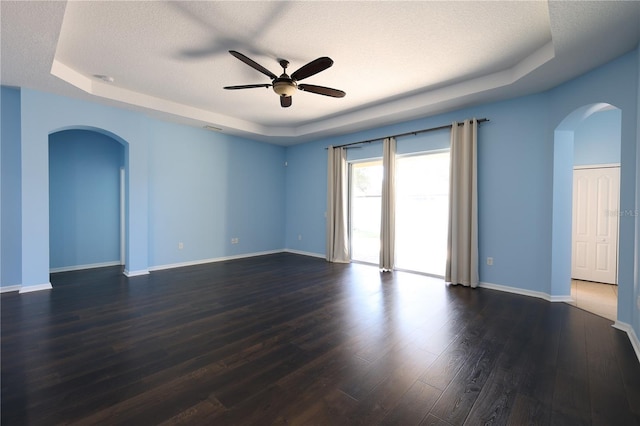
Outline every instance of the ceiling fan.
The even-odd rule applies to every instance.
[[[343,91],[322,86],[306,84],[298,84],[298,81],[302,80],[318,73],[332,66],[334,61],[327,57],[321,57],[303,66],[289,76],[286,72],[289,62],[283,59],[279,60],[280,65],[283,69],[283,73],[279,77],[261,65],[239,52],[230,49],[229,53],[246,64],[269,77],[273,82],[269,84],[256,84],[233,86],[227,86],[223,89],[232,90],[254,88],[267,88],[272,87],[275,93],[279,95],[280,99],[280,103],[283,108],[292,106],[292,96],[296,90],[319,94],[331,97],[342,98],[347,94]]]

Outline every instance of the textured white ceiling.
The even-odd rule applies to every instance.
[[[283,144],[395,122],[480,102],[485,102],[545,89],[607,61],[637,46],[640,33],[640,2],[436,1],[286,1],[115,2],[109,1],[39,2],[2,2],[2,84],[30,87],[76,97],[89,97],[108,104],[123,104],[164,118],[199,126],[210,124],[227,132]],[[347,91],[347,97],[338,99],[302,92],[295,93],[292,108],[281,108],[276,94],[269,89],[223,90],[222,86],[270,82],[268,78],[230,55],[227,50],[237,50],[279,75],[278,57],[290,60],[289,73],[319,56],[330,56],[335,62],[333,67],[303,81]],[[109,84],[95,78],[96,74],[112,76],[115,81]]]

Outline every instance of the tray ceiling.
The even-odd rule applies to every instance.
[[[629,51],[639,43],[640,2],[459,1],[455,2],[415,1],[350,1],[166,2],[162,1],[134,2],[90,1],[58,2],[2,2],[2,84],[32,88],[140,110],[157,117],[196,126],[211,125],[229,133],[284,145],[384,125],[480,103],[509,98],[547,89]],[[347,97],[338,99],[297,91],[291,108],[281,109],[277,96],[271,89],[223,90],[223,86],[271,82],[268,78],[230,55],[227,50],[238,50],[278,75],[282,72],[277,59],[290,60],[289,72],[323,55],[333,58],[334,66],[303,81],[344,90]],[[112,83],[95,76],[109,76]]]

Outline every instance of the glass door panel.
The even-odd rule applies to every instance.
[[[396,255],[395,264],[396,268],[403,269],[440,276],[444,276],[446,260],[448,216],[449,182],[449,151],[426,154],[398,157],[396,161],[396,240],[395,249]]]
[[[381,159],[376,161],[353,163],[351,165],[350,194],[350,225],[351,259],[357,261],[378,264],[380,247],[381,193],[383,171]]]

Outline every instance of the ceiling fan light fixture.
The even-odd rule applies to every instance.
[[[273,84],[273,88],[274,92],[281,96],[291,96],[296,92],[297,86],[294,81],[286,80],[275,80]]]

